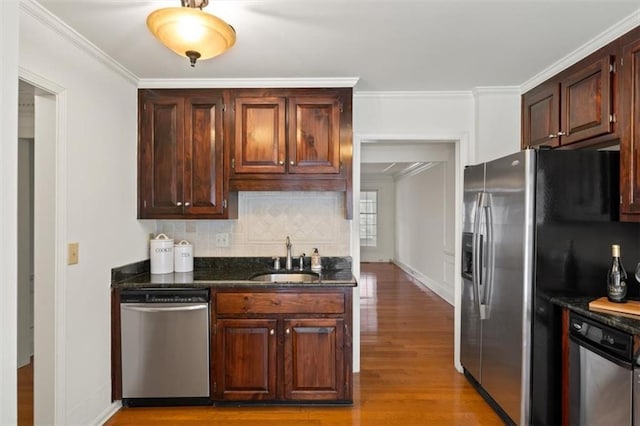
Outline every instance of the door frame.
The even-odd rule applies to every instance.
[[[439,143],[446,142],[455,144],[455,172],[454,193],[455,201],[454,212],[455,216],[454,231],[454,268],[461,264],[461,240],[457,237],[462,231],[462,200],[464,176],[464,165],[468,162],[470,146],[470,136],[466,133],[436,134],[354,134],[353,147],[353,218],[351,225],[351,254],[353,261],[353,272],[356,277],[360,278],[360,264],[359,217],[360,212],[359,203],[359,196],[361,188],[361,151],[363,143],[381,143],[411,141],[415,143]],[[460,322],[461,280],[460,273],[455,273],[454,279],[454,366],[461,374],[463,370],[460,361]],[[358,286],[354,289],[353,306],[353,362],[354,372],[360,371],[360,290]]]
[[[34,419],[36,424],[40,422],[58,424],[64,424],[66,417],[66,348],[64,344],[66,340],[66,324],[65,320],[66,290],[65,239],[67,232],[66,207],[67,203],[66,177],[67,125],[67,97],[65,88],[23,67],[18,68],[18,78],[36,87],[36,97],[53,98],[55,105],[52,110],[47,107],[45,111],[38,111],[38,99],[35,100],[34,125],[37,129],[39,122],[55,122],[55,128],[52,129],[55,155],[45,160],[52,162],[47,165],[53,170],[54,181],[45,183],[54,194],[51,210],[44,211],[41,209],[34,211],[34,235],[44,231],[38,229],[38,218],[53,213],[53,227],[45,247],[34,241],[34,253],[49,253],[52,257],[47,258],[47,272],[53,280],[45,281],[34,276],[34,359],[39,360],[46,376],[53,379],[51,383],[44,383],[38,380],[38,370],[34,364]],[[42,288],[43,282],[52,285],[51,297],[38,298],[38,290]],[[45,339],[42,331],[48,329],[53,332],[53,338]],[[38,140],[34,141],[34,157],[38,156]],[[38,186],[37,163],[34,168],[35,177],[34,186]],[[41,404],[37,402],[44,401],[53,396],[53,403]],[[44,316],[38,316],[35,312],[45,312]]]

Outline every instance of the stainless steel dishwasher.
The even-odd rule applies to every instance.
[[[126,406],[168,405],[211,405],[209,379],[209,289],[188,289],[160,288],[158,289],[126,289],[122,291],[120,309],[121,321],[122,385],[122,403]]]
[[[569,327],[570,344],[569,355],[569,424],[582,426],[597,425],[609,426],[638,424],[640,419],[634,417],[634,399],[640,398],[637,385],[634,391],[634,381],[633,336],[629,334],[572,312],[570,316]]]

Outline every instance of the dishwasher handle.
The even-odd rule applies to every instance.
[[[160,312],[176,312],[195,311],[209,308],[207,304],[166,304],[162,305],[138,304],[121,304],[121,309],[139,312],[151,313]]]

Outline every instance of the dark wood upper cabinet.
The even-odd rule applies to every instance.
[[[184,161],[184,98],[177,96],[152,97],[141,93],[139,102],[138,189],[138,218],[146,218],[167,215],[178,215],[182,213],[182,207],[177,205],[183,198],[183,176],[182,169]]]
[[[560,140],[557,136],[559,129],[559,119],[560,93],[559,86],[556,82],[552,82],[539,86],[523,95],[522,103],[523,121],[523,147],[534,147],[544,145],[544,146],[555,147],[560,145]]]
[[[224,166],[223,125],[223,97],[220,91],[199,92],[174,90],[140,90],[139,98],[138,218],[150,219],[207,218],[213,219],[234,217],[236,210],[228,206]]]
[[[289,173],[297,173],[338,174],[340,170],[340,115],[342,107],[340,99],[333,97],[308,97],[290,97],[289,102],[290,112],[289,124],[288,169]]]
[[[285,138],[286,120],[286,101],[284,97],[267,96],[263,97],[239,97],[235,99],[235,128],[233,170],[236,174],[249,173],[283,173],[287,170],[285,164],[286,156],[286,142]]]
[[[614,101],[612,90],[612,81],[614,57],[606,54],[585,66],[582,62],[524,94],[522,98],[523,133],[522,144],[523,148],[544,146],[552,148],[569,145],[598,137],[594,142],[600,142],[605,139],[611,139],[615,137],[613,126],[614,117],[613,109]]]
[[[184,176],[184,212],[189,215],[224,215],[224,190],[222,123],[222,97],[207,97],[187,98],[185,105],[185,119]]]
[[[606,55],[598,61],[588,66],[580,68],[561,80],[561,129],[560,138],[562,146],[603,135],[613,133],[613,99],[612,94],[613,56]]]
[[[139,89],[138,196],[138,219],[224,219],[237,218],[238,191],[335,191],[344,193],[346,219],[353,218],[352,180],[352,88],[307,89]]]
[[[276,88],[272,89],[231,89],[227,91],[227,102],[234,107],[226,117],[226,137],[233,145],[230,163],[229,191],[336,191],[345,193],[345,218],[350,219],[353,213],[352,178],[352,88],[340,88],[304,89],[300,88]]]
[[[639,164],[640,158],[640,36],[624,46],[622,51],[621,70],[621,93],[620,97],[621,111],[620,149],[621,167],[621,219],[628,221],[640,221],[640,169]]]
[[[339,174],[341,162],[341,147],[348,148],[351,140],[341,142],[341,122],[344,102],[340,91],[329,95],[322,91],[319,95],[308,91],[300,92],[282,89],[281,91],[271,91],[262,96],[249,96],[252,92],[245,91],[238,93],[234,100],[234,145],[232,163],[232,173],[236,179],[247,179],[243,174],[312,174],[316,175]],[[302,183],[300,179],[291,176],[292,181]],[[267,176],[265,180],[274,178]]]

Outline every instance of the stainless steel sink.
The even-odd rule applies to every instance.
[[[282,272],[270,273],[261,273],[254,275],[249,279],[252,281],[274,283],[310,283],[319,282],[319,274],[313,272],[301,271],[300,272],[290,273]]]

